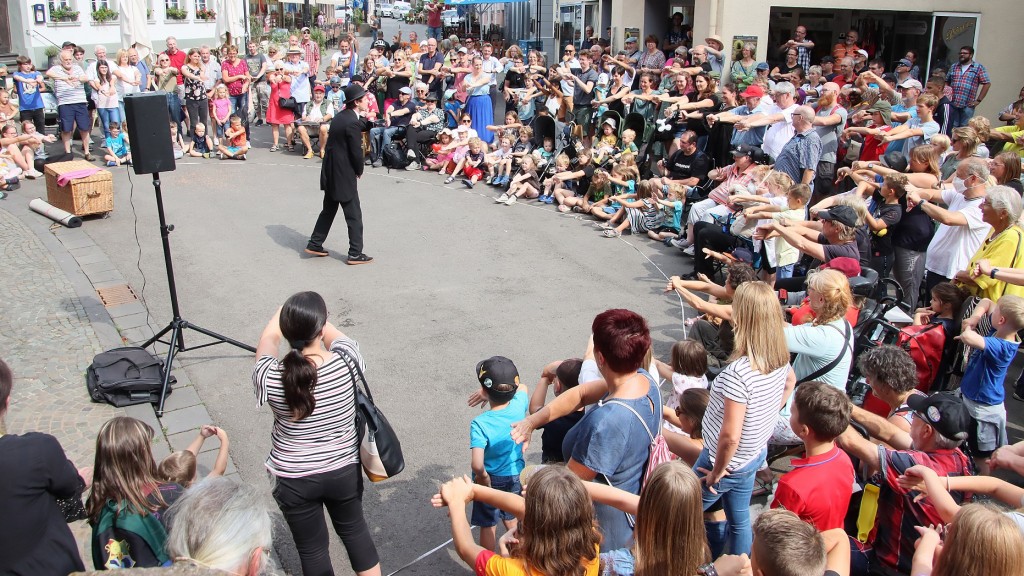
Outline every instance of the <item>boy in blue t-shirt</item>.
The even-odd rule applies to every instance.
[[[485,397],[491,409],[473,419],[470,428],[471,465],[475,483],[513,494],[518,494],[522,491],[519,476],[524,467],[522,447],[511,438],[512,424],[526,418],[528,405],[527,387],[520,382],[518,372],[513,362],[505,357],[495,356],[477,363],[476,373],[483,390],[471,398],[472,406]],[[473,504],[472,523],[480,528],[480,546],[491,551],[495,550],[497,521],[500,515],[506,530],[513,530],[517,524],[515,516],[507,512],[477,501]]]
[[[961,335],[955,338],[977,351],[970,355],[961,383],[960,391],[964,404],[972,419],[968,440],[979,474],[988,475],[990,471],[988,460],[994,450],[1008,443],[1006,429],[1006,413],[1004,403],[1004,381],[1009,367],[1020,344],[1016,334],[1024,325],[1024,298],[1012,295],[1002,296],[996,304],[988,299],[981,299],[971,316],[964,320]],[[984,315],[989,316],[993,330],[989,336],[983,337],[974,330]]]
[[[450,89],[445,92],[445,97],[444,110],[448,128],[454,129],[459,126],[459,117],[462,111],[462,104],[455,96],[455,90]]]

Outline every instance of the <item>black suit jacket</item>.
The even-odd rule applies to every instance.
[[[362,175],[364,168],[364,158],[362,144],[362,132],[369,130],[369,123],[358,116],[355,109],[346,109],[333,118],[330,125],[321,174],[321,188],[330,199],[339,202],[345,202],[357,196],[357,178]]]

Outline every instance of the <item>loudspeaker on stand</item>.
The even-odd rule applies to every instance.
[[[176,168],[172,145],[166,92],[161,91],[131,94],[124,96],[125,113],[133,167],[136,174],[151,174],[172,171]]]

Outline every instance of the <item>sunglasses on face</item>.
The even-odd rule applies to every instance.
[[[462,122],[462,124],[471,124],[471,119],[463,119]]]

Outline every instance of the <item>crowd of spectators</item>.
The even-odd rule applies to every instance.
[[[780,49],[774,66],[756,60],[752,44],[727,68],[720,37],[694,46],[679,18],[666,38],[630,38],[614,56],[599,42],[567,44],[556,64],[513,47],[496,57],[494,46],[468,38],[374,41],[361,58],[355,38],[344,39],[328,59],[305,33],[266,57],[251,43],[243,60],[236,48],[180,50],[172,37],[151,70],[128,50],[109,61],[101,45],[89,65],[69,46],[45,76],[53,81],[66,153],[78,129],[89,161],[93,107],[104,121],[107,164],[124,164],[122,95],[151,87],[166,90],[175,147],[183,154],[245,159],[251,124],[272,124],[275,151],[301,140],[307,160],[320,155],[344,85],[360,82],[377,94],[366,162],[379,166],[400,140],[411,169],[436,170],[468,187],[491,184],[503,205],[531,198],[592,219],[604,237],[645,236],[693,259],[693,274],[671,277],[666,287],[700,314],[667,362],[654,358],[648,322],[635,312],[615,308],[596,315],[582,357],[549,363],[532,392],[508,357],[483,359],[474,370],[480,383],[467,402],[489,408],[470,425],[470,477],[445,482],[430,503],[449,510],[456,552],[480,574],[594,575],[759,574],[1020,574],[1024,563],[1024,515],[994,507],[981,494],[1017,509],[1024,489],[989,476],[997,468],[1024,474],[1024,446],[1008,444],[1005,385],[1020,381],[1013,397],[1024,401],[1024,374],[1013,367],[1024,325],[1024,268],[1021,185],[1024,118],[1020,99],[1000,112],[1001,127],[973,113],[991,84],[968,45],[949,69],[923,78],[914,53],[898,60],[891,75],[848,31],[819,64],[810,61],[813,44],[802,25]],[[205,426],[189,449],[157,464],[148,448],[154,432],[138,420],[120,416],[99,431],[94,468],[76,470],[51,436],[34,433],[0,436],[0,462],[24,462],[32,453],[34,466],[5,466],[12,489],[0,492],[0,508],[19,512],[34,530],[7,530],[0,567],[19,573],[62,573],[83,568],[57,502],[86,498],[85,513],[92,527],[96,567],[190,563],[249,575],[266,570],[270,520],[251,491],[214,476],[195,483],[195,457],[205,437],[219,436],[225,461],[228,443],[224,430]],[[329,323],[321,295],[304,291],[289,298],[263,329],[251,378],[258,404],[269,404],[275,421],[267,466],[305,573],[331,573],[324,506],[357,574],[382,573],[363,507],[353,377],[365,365],[357,343]],[[867,308],[886,296],[895,297],[901,339],[933,329],[938,368],[922,361],[914,346],[862,341]],[[32,161],[47,139],[33,107],[21,107],[23,130],[3,133],[8,188],[19,174],[34,178]],[[47,81],[23,58],[14,77],[23,104]],[[527,466],[524,451],[535,429],[544,429],[542,466]],[[0,362],[0,416],[8,409],[13,376]],[[767,464],[784,453],[796,454],[780,478]],[[768,496],[771,509],[752,519],[751,498]]]

